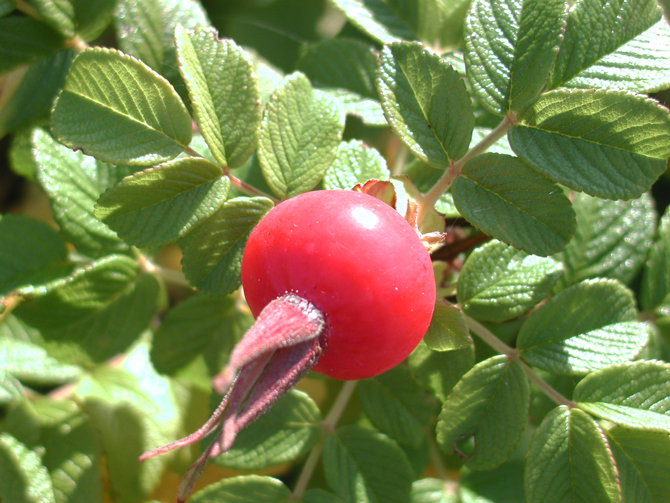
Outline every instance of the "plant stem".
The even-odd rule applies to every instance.
[[[144,255],[136,248],[133,247],[133,251],[136,257],[139,268],[150,274],[153,274],[161,278],[167,282],[175,284],[186,288],[193,289],[193,288],[187,280],[182,272],[166,268],[155,264]]]
[[[552,387],[535,372],[522,360],[520,351],[505,344],[485,327],[475,320],[464,314],[463,313],[466,323],[471,331],[477,335],[497,352],[506,356],[511,360],[517,361],[521,366],[529,380],[531,381],[544,393],[553,401],[559,405],[565,405],[569,407],[576,407],[575,403],[569,400]]]
[[[37,10],[30,4],[24,0],[14,0],[14,4],[17,10],[22,12],[32,18],[37,20],[42,21],[42,18]]]
[[[275,205],[280,203],[281,201],[250,185],[231,174],[226,168],[224,171],[224,175],[228,177],[232,185],[239,190],[244,193],[251,196],[259,196],[267,198],[273,201]]]
[[[424,215],[429,209],[434,207],[436,202],[446,190],[448,190],[456,178],[460,176],[462,167],[471,159],[484,152],[504,136],[511,125],[516,122],[515,116],[511,112],[510,115],[505,116],[501,123],[476,145],[469,150],[462,158],[457,161],[451,163],[442,176],[426,193],[419,204],[419,222],[421,222]]]
[[[75,52],[80,52],[90,47],[86,42],[77,35],[74,36],[74,37],[66,41],[66,46],[72,48]]]
[[[0,323],[2,323],[11,312],[23,301],[23,297],[17,294],[10,294],[4,298],[1,303],[3,307],[3,311],[0,314]]]
[[[346,381],[322,424],[324,431],[330,433],[334,431],[336,425],[351,397],[356,387],[358,381]],[[301,499],[320,457],[324,444],[325,438],[323,438],[313,448],[304,465],[295,487],[289,499],[293,501],[297,501]]]

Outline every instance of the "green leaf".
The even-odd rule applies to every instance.
[[[49,356],[44,349],[32,343],[25,341],[0,338],[0,369],[23,382],[38,385],[53,385],[62,384],[73,380],[81,376],[83,370],[78,366],[64,364]]]
[[[390,9],[400,17],[410,29],[419,39],[427,44],[439,46],[438,40],[441,34],[443,11],[445,2],[441,0],[385,0]]]
[[[286,503],[289,499],[290,491],[280,480],[266,476],[254,475],[247,475],[223,479],[202,489],[189,498],[190,503],[212,503],[216,502],[245,503]]]
[[[228,357],[234,345],[252,324],[253,320],[250,315],[238,309],[236,300],[232,297],[212,297],[204,295],[196,295],[183,301],[169,311],[154,336],[151,353],[151,360],[157,371],[169,375],[173,375],[200,355],[204,357],[211,375],[218,373],[228,363]],[[188,332],[188,337],[183,336]]]
[[[356,185],[372,179],[383,180],[388,180],[390,176],[385,160],[376,149],[369,147],[359,140],[350,140],[342,143],[338,146],[336,156],[331,166],[324,176],[323,184],[326,189],[333,190],[337,189],[344,190],[350,190]]]
[[[423,479],[415,480],[412,485],[411,503],[459,503],[457,484],[450,484],[441,479],[431,478],[425,478]]]
[[[639,361],[609,367],[590,374],[580,381],[574,390],[573,399],[583,409],[601,418],[629,428],[670,433],[670,365],[659,361]]]
[[[474,350],[474,345],[458,350],[443,352],[437,352],[428,347],[425,342],[421,341],[408,358],[409,367],[412,373],[422,386],[429,390],[440,402],[444,402],[449,393],[462,377],[474,364],[475,359]]]
[[[550,294],[552,288],[563,272],[561,265],[552,259],[530,255],[494,240],[477,249],[468,257],[459,276],[458,285],[458,302],[468,315],[483,321],[501,322],[522,315]]]
[[[638,0],[634,1],[620,0],[609,1],[597,0],[583,0],[572,5],[559,52],[552,69],[549,84],[550,90],[573,77],[622,45],[645,31],[659,21],[661,13],[655,0]]]
[[[476,471],[465,468],[460,473],[460,492],[461,500],[457,503],[525,503],[523,484],[524,463],[516,458],[493,470],[483,471]]]
[[[461,310],[445,301],[439,300],[435,306],[430,325],[424,339],[425,343],[432,349],[436,351],[450,351],[462,349],[471,346],[473,342],[469,334],[469,330],[462,315]]]
[[[642,33],[615,51],[607,55],[563,84],[563,87],[584,89],[603,88],[641,93],[649,93],[667,89],[670,85],[670,34],[670,28],[665,20],[661,20],[648,30]]]
[[[383,0],[331,0],[335,7],[339,10],[347,17],[348,21],[373,39],[382,44],[389,43],[399,40],[412,40],[416,38],[407,26],[393,11]]]
[[[12,136],[11,142],[8,153],[9,166],[14,173],[30,180],[34,180],[37,168],[36,164],[33,158],[31,141],[32,129],[23,129]]]
[[[147,327],[156,310],[158,293],[158,283],[152,275],[141,273],[136,263],[128,257],[113,255],[97,261],[73,274],[64,285],[34,300],[23,303],[14,313],[26,323],[40,330],[46,340],[70,344],[87,354],[93,361],[103,361],[125,350]]]
[[[510,109],[522,110],[536,98],[546,86],[548,76],[560,43],[567,16],[565,4],[562,0],[506,0],[502,1],[488,0],[474,0],[465,27],[465,60],[468,76],[475,94],[486,109],[500,116]]]
[[[525,472],[525,491],[527,503],[562,503],[566,501],[578,501],[618,503],[621,499],[613,457],[601,428],[583,411],[560,406],[547,415],[535,433],[529,449]]]
[[[343,129],[343,118],[340,110],[332,100],[324,94],[313,91],[309,81],[304,75],[297,72],[286,77],[281,87],[270,97],[264,113],[260,140],[257,155],[268,184],[276,194],[283,198],[289,198],[314,188],[331,165],[336,155]]]
[[[84,41],[92,41],[100,37],[112,20],[114,13],[115,4],[120,3],[115,0],[98,0],[94,2],[87,0],[74,0],[76,28],[79,35]]]
[[[137,57],[153,70],[161,72],[164,57],[163,38],[164,27],[163,20],[163,13],[158,0],[135,0],[117,2],[114,17],[115,21],[118,46],[125,53]]]
[[[605,432],[615,461],[621,488],[623,502],[648,503],[662,503],[667,499],[670,483],[667,474],[670,469],[670,438],[666,434],[615,427]]]
[[[70,148],[82,149],[88,154],[113,164],[151,165],[176,157],[190,142],[192,133],[191,120],[185,107],[171,85],[164,79],[142,63],[113,49],[94,48],[83,51],[74,59],[63,90],[56,103],[52,117],[52,130],[56,138]]]
[[[194,34],[190,34],[179,25],[174,33],[180,72],[185,82],[192,103],[195,121],[218,162],[231,169],[241,166],[255,150],[260,131],[261,112],[260,91],[253,69],[253,64],[243,50],[231,40],[218,40],[216,31],[212,29],[197,29]]]
[[[54,217],[65,239],[75,245],[79,252],[94,257],[105,256],[112,252],[122,252],[127,250],[128,246],[120,240],[114,232],[94,216],[94,205],[100,194],[101,188],[97,182],[91,175],[97,174],[100,167],[95,159],[78,152],[74,152],[53,140],[49,134],[37,128],[32,135],[33,154],[37,168],[37,177],[41,185],[49,197]]]
[[[53,28],[66,38],[72,38],[75,34],[75,21],[74,23],[75,11],[72,0],[31,0],[30,4],[33,6],[43,21]]]
[[[326,437],[323,454],[323,461],[326,480],[331,490],[345,502],[367,503],[382,502],[389,503],[405,503],[409,500],[412,480],[412,470],[405,455],[395,442],[382,434],[355,426],[346,426],[337,430],[335,435]]]
[[[260,470],[286,462],[293,461],[308,453],[320,438],[322,417],[318,407],[307,394],[297,390],[291,390],[278,401],[256,421],[240,432],[232,448],[213,459],[216,464],[238,470]]]
[[[64,47],[64,40],[59,34],[47,25],[29,17],[9,16],[0,18],[0,75],[18,66],[31,63],[42,57],[49,56]]]
[[[322,489],[315,488],[313,489],[308,489],[303,495],[301,499],[302,503],[344,503],[344,501],[337,496]]]
[[[665,168],[667,158],[670,154],[670,116],[667,110],[648,98],[623,92],[602,90],[560,90],[544,94],[536,103],[519,117],[519,124],[511,127],[508,136],[511,146],[518,156],[555,181],[568,187],[591,195],[609,199],[629,199],[638,197],[648,190]]]
[[[202,158],[187,157],[174,160],[145,170],[123,179],[120,183],[108,190],[99,198],[94,212],[95,216],[117,232],[126,242],[138,247],[158,247],[175,241],[185,235],[215,212],[226,198],[230,184],[228,177],[223,177],[221,168]]]
[[[180,243],[183,253],[182,266],[188,282],[203,292],[218,295],[226,295],[237,289],[240,283],[240,271],[242,255],[249,234],[253,228],[272,207],[272,202],[266,198],[260,197],[251,198],[243,197],[226,201],[219,210],[201,225],[182,239]]]
[[[304,49],[297,64],[297,69],[305,74],[314,86],[322,90],[340,101],[347,114],[356,115],[367,125],[387,125],[375,86],[375,75],[377,67],[377,57],[373,47],[363,42],[350,39],[336,38],[338,39],[326,39],[310,45]]]
[[[660,221],[656,238],[644,269],[643,278],[641,288],[641,302],[642,308],[646,311],[651,311],[663,303],[667,298],[670,293],[670,208],[666,210]]]
[[[19,381],[4,370],[0,370],[0,406],[3,406],[12,402],[21,400],[24,391]]]
[[[10,13],[14,10],[15,6],[14,4],[14,0],[0,0],[0,16],[4,16]]]
[[[582,374],[634,358],[646,343],[649,336],[646,324],[636,321],[635,302],[631,292],[617,281],[604,279],[584,281],[565,290],[542,306],[529,317],[520,329],[517,340],[517,346],[522,352],[523,359],[531,364],[552,372],[564,374]]]
[[[73,401],[65,400],[53,400],[42,396],[32,402],[24,401],[21,405],[11,410],[6,419],[5,430],[32,449],[45,451],[42,461],[49,472],[53,485],[56,503],[90,503],[102,500],[102,489],[100,459],[100,449],[97,438],[86,417]]]
[[[160,377],[151,369],[146,345],[141,344],[128,357],[120,369],[102,365],[81,381],[76,391],[76,399],[90,419],[91,425],[99,434],[105,458],[110,487],[117,501],[125,503],[139,503],[144,501],[160,481],[161,475],[166,462],[165,457],[151,458],[140,464],[137,459],[144,452],[174,441],[181,422],[177,400],[168,379]]]
[[[42,464],[39,455],[30,450],[8,433],[2,432],[0,436],[0,471],[3,475],[0,479],[0,497],[4,501],[15,503],[55,503],[53,486],[46,469]]]
[[[474,118],[471,102],[461,77],[447,62],[418,43],[398,42],[384,47],[381,53],[377,84],[384,112],[390,126],[412,153],[435,168],[446,169],[450,163],[460,158],[467,152],[474,126]]]
[[[568,199],[549,179],[533,170],[517,158],[500,154],[484,153],[467,162],[452,187],[454,202],[459,212],[475,226],[499,240],[532,254],[545,256],[558,252],[566,245],[574,233],[575,225],[575,216]]]
[[[426,401],[421,388],[418,383],[414,381],[408,369],[402,366],[398,366],[374,378],[362,380],[359,385],[359,398],[363,411],[377,429],[389,436],[400,444],[416,448],[420,447],[424,439],[426,429],[431,420],[431,408]]]
[[[266,104],[274,90],[280,86],[285,75],[283,71],[270,63],[251,48],[245,48],[246,53],[248,54],[253,63],[255,72],[257,76],[261,93],[261,101]]]
[[[464,458],[467,466],[479,470],[491,469],[503,463],[516,448],[526,424],[530,398],[530,388],[526,377],[520,364],[501,355],[484,361],[472,368],[454,388],[444,403],[437,424],[437,441],[443,451],[449,453],[453,452]]]
[[[4,103],[0,110],[0,138],[9,132],[13,132],[29,126],[40,121],[46,121],[49,117],[55,98],[62,88],[68,71],[75,54],[74,50],[66,49],[49,56],[41,58],[30,66],[11,96],[11,100]]]
[[[642,266],[651,247],[657,217],[653,200],[649,194],[645,194],[640,198],[627,201],[614,201],[598,199],[581,193],[573,193],[572,198],[573,207],[577,216],[577,229],[574,237],[562,252],[555,257],[562,261],[566,272],[559,281],[559,285],[562,289],[586,279],[597,278],[613,278],[627,284],[634,279]]]
[[[69,274],[73,267],[68,262],[67,251],[57,232],[44,223],[27,216],[7,214],[0,219],[0,295],[5,294],[14,290],[25,295],[44,293],[51,287],[61,282],[63,278]]]

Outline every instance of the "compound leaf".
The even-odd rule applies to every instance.
[[[474,225],[486,233],[508,244],[532,254],[545,256],[558,252],[568,243],[575,230],[575,216],[568,199],[548,178],[536,172],[517,158],[501,154],[485,153],[474,158],[467,162],[452,187],[454,202],[459,212]]]
[[[405,503],[409,500],[412,480],[412,469],[406,456],[397,444],[381,433],[354,426],[346,426],[337,430],[335,435],[326,437],[323,454],[324,469],[327,483],[331,490],[344,501],[355,501],[359,503],[373,503],[379,501],[391,503]]]
[[[542,306],[529,317],[520,329],[517,340],[517,346],[522,352],[524,360],[531,364],[552,372],[564,374],[581,374],[632,359],[639,353],[649,337],[646,324],[636,321],[635,302],[631,292],[616,280],[597,279],[584,281],[565,290]]]
[[[240,432],[232,448],[212,460],[217,464],[237,470],[261,470],[271,466],[296,460],[307,453],[320,438],[322,418],[318,407],[307,394],[297,390],[291,390],[256,421]]]
[[[485,321],[500,322],[522,315],[550,294],[552,288],[563,272],[561,264],[552,259],[530,255],[494,240],[477,249],[468,257],[459,276],[458,285],[458,302],[467,314],[479,320]]]
[[[555,257],[564,263],[565,273],[558,282],[562,289],[586,279],[601,277],[616,279],[626,284],[633,280],[644,263],[652,242],[657,217],[653,200],[649,194],[645,194],[640,198],[627,201],[615,201],[598,199],[582,193],[573,193],[572,198],[573,207],[577,216],[577,227],[575,235],[565,249]]]
[[[566,501],[594,501],[616,503],[622,501],[613,457],[601,428],[583,411],[560,406],[548,414],[534,434],[529,450],[525,470],[525,494],[527,503],[562,503]]]
[[[583,409],[602,419],[606,419],[623,427],[670,433],[670,365],[659,361],[640,361],[608,367],[590,374],[580,381],[574,390],[573,399]]]
[[[164,245],[177,240],[215,212],[226,198],[230,184],[228,177],[222,177],[222,169],[206,159],[187,157],[174,160],[145,170],[123,179],[120,183],[104,192],[99,199],[95,208],[95,216],[100,219],[128,243],[140,247],[155,247]]]
[[[303,74],[296,72],[285,78],[282,85],[269,99],[264,113],[258,150],[258,158],[265,178],[268,184],[276,194],[285,199],[310,190],[321,180],[335,158],[343,129],[343,117],[340,109],[332,99],[323,93],[318,93],[313,90],[309,81]]]
[[[449,453],[453,452],[464,458],[467,466],[479,470],[493,469],[503,463],[517,446],[526,424],[530,399],[530,386],[520,364],[501,355],[485,360],[471,369],[452,390],[443,405],[437,424],[437,441],[443,451]]]
[[[384,47],[381,53],[377,84],[384,112],[390,126],[412,153],[435,168],[444,169],[467,152],[475,123],[471,102],[461,77],[447,62],[418,43],[398,42]]]
[[[23,294],[44,293],[49,287],[61,282],[63,278],[69,274],[73,267],[68,262],[67,251],[57,232],[44,223],[24,215],[18,215],[6,214],[0,220],[0,296],[14,290]]]
[[[424,398],[421,387],[412,377],[408,368],[398,366],[374,378],[362,380],[359,385],[359,398],[363,411],[377,429],[389,436],[400,444],[418,448],[424,440],[426,428],[431,420],[431,409]]]
[[[218,40],[216,31],[209,28],[198,29],[191,35],[183,27],[178,26],[175,32],[175,39],[179,69],[188,91],[192,104],[195,121],[218,163],[232,169],[241,166],[253,152],[259,137],[261,116],[260,89],[253,70],[253,64],[241,48],[231,40]]]
[[[56,138],[70,148],[82,149],[88,154],[113,164],[152,165],[179,155],[190,142],[192,133],[191,120],[188,112],[175,91],[167,81],[140,61],[112,49],[95,48],[82,51],[73,62],[63,90],[56,103],[52,117],[52,130]]]
[[[183,253],[182,265],[187,279],[194,286],[203,292],[218,295],[226,295],[237,289],[240,283],[240,271],[242,255],[249,233],[258,222],[272,207],[272,202],[266,198],[260,197],[250,198],[242,197],[226,201],[221,208],[201,225],[182,239],[180,243]]]
[[[254,475],[247,475],[223,479],[202,489],[188,499],[193,503],[210,503],[216,501],[228,501],[238,503],[284,503],[289,501],[290,491],[280,480],[266,476]]]
[[[668,111],[649,98],[624,92],[591,89],[587,90],[559,90],[546,93],[519,117],[519,124],[511,127],[508,135],[511,146],[518,156],[551,179],[568,187],[591,195],[608,199],[629,199],[638,197],[648,190],[665,168],[667,158],[670,154],[670,116]]]
[[[14,503],[55,503],[54,491],[52,483],[47,470],[43,465],[39,455],[25,446],[8,433],[2,432],[0,436],[0,470],[3,475],[0,479],[0,496],[3,500]]]

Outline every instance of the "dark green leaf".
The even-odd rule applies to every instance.
[[[302,503],[344,503],[344,501],[337,496],[333,494],[321,489],[316,488],[307,490],[303,495],[302,500],[301,498]]]
[[[14,5],[14,0],[0,0],[0,16],[4,16],[10,13],[14,10],[15,6]]]
[[[500,154],[487,153],[478,156],[467,162],[452,187],[454,202],[462,215],[481,230],[506,243],[532,254],[546,256],[557,252],[566,245],[574,233],[575,225],[575,215],[566,196],[549,179],[533,170],[517,158]]]
[[[24,302],[15,312],[17,316],[28,324],[39,329],[46,340],[71,344],[83,351],[94,361],[105,360],[125,350],[147,327],[156,310],[158,291],[158,283],[152,275],[142,273],[134,261],[125,256],[111,255],[75,272],[65,284],[43,296],[29,302]]]
[[[670,36],[670,28],[665,20],[661,20],[648,30],[642,33],[615,51],[602,58],[593,65],[582,71],[563,85],[564,87],[584,89],[601,88],[642,93],[656,92],[670,87]]]
[[[260,91],[250,58],[231,40],[218,40],[216,31],[212,29],[200,29],[191,34],[179,25],[174,33],[178,56],[179,68],[186,85],[193,107],[194,117],[202,134],[218,162],[231,169],[241,166],[255,150],[260,131],[261,112]]]
[[[520,329],[517,340],[517,346],[528,363],[556,373],[567,374],[581,374],[632,359],[639,353],[649,337],[646,324],[636,321],[635,302],[631,292],[616,280],[597,279],[584,281],[565,290],[542,306],[530,316]]]
[[[386,165],[386,161],[376,149],[369,147],[359,140],[351,140],[339,144],[337,154],[331,166],[324,176],[323,184],[326,189],[350,190],[356,185],[372,179],[383,180],[388,180],[390,173]]]
[[[511,360],[504,356],[497,356],[481,362],[469,371],[454,388],[443,405],[437,424],[437,440],[442,450],[449,453],[453,452],[464,458],[468,467],[481,470],[494,468],[505,461],[516,447],[526,425],[530,396],[530,388],[526,377],[519,363]]]
[[[627,503],[664,503],[670,490],[670,480],[667,476],[670,465],[670,437],[664,433],[651,432],[615,427],[606,432],[609,445],[615,460],[622,493],[622,502]]]
[[[621,497],[614,460],[601,428],[583,411],[562,406],[555,409],[548,415],[534,434],[528,454],[525,471],[525,490],[527,503],[562,503],[566,501],[575,501],[611,503],[620,503]]]
[[[283,198],[288,198],[310,190],[321,180],[335,158],[343,129],[343,115],[339,107],[326,95],[312,90],[309,80],[303,75],[297,72],[286,77],[281,87],[269,99],[263,117],[262,128],[258,151],[258,158],[268,184],[276,194]]]
[[[203,292],[218,295],[226,295],[237,289],[240,283],[240,271],[242,254],[250,231],[272,207],[272,202],[266,198],[259,197],[253,198],[244,197],[226,201],[216,213],[183,239],[180,243],[183,252],[182,267],[189,282]]]
[[[458,302],[466,313],[478,320],[500,322],[519,316],[531,309],[540,301],[549,295],[553,286],[562,274],[561,264],[551,259],[529,255],[497,241],[491,241],[473,252],[467,259],[459,276],[458,285]]]
[[[57,232],[44,223],[24,215],[17,215],[7,214],[0,219],[0,296],[14,290],[24,294],[37,294],[42,293],[59,283],[71,272],[72,268],[67,259],[67,251]]]
[[[31,141],[32,129],[23,129],[13,135],[8,154],[9,165],[13,172],[30,180],[34,180],[36,173],[37,167],[33,158]]]
[[[30,342],[5,338],[0,338],[0,369],[23,382],[36,385],[53,385],[62,384],[73,380],[81,376],[83,370],[78,366],[64,364],[49,356],[43,348]]]
[[[322,429],[321,424],[322,418],[318,407],[308,395],[298,390],[291,390],[256,421],[239,433],[232,448],[213,459],[216,464],[238,470],[260,470],[275,465],[296,460],[307,453],[319,439]]]
[[[74,5],[72,0],[31,0],[30,4],[33,6],[43,21],[57,31],[63,36],[67,38],[72,38],[75,34],[75,24],[74,20],[75,12]]]
[[[465,468],[460,472],[460,493],[461,499],[458,503],[525,503],[523,484],[524,463],[516,458],[493,470],[483,471],[476,471]]]
[[[440,402],[443,402],[462,377],[475,364],[474,345],[463,349],[445,352],[438,352],[429,348],[422,340],[410,355],[408,361],[411,372],[421,384],[432,392]]]
[[[670,433],[670,365],[656,361],[640,361],[608,367],[590,374],[577,384],[572,399],[579,403],[581,408],[599,417],[628,428]]]
[[[552,89],[567,81],[605,56],[654,25],[661,18],[661,12],[655,0],[583,0],[572,5],[565,30],[564,37],[549,80],[549,88]]]
[[[659,224],[657,235],[644,270],[643,279],[641,289],[641,302],[642,308],[646,311],[651,311],[656,308],[664,302],[670,292],[670,209],[667,208]]]
[[[398,40],[414,40],[414,35],[407,26],[393,11],[384,0],[332,0],[332,3],[347,17],[348,21],[375,40],[383,44],[392,42]]]
[[[333,492],[346,502],[367,503],[383,502],[388,503],[405,503],[409,500],[412,480],[412,469],[404,453],[394,442],[384,435],[373,431],[354,426],[347,426],[337,430],[336,434],[326,438],[323,454],[324,469],[328,485]]]
[[[418,448],[424,440],[426,429],[431,419],[431,409],[421,388],[413,379],[407,367],[398,366],[374,378],[362,380],[359,385],[359,398],[363,411],[375,427],[401,444]]]
[[[54,492],[51,480],[46,469],[43,465],[38,454],[30,450],[8,433],[2,432],[0,436],[0,472],[2,476],[0,480],[0,498],[9,503],[55,503]]]
[[[89,0],[74,0],[76,28],[79,35],[84,41],[91,41],[96,39],[101,36],[105,29],[111,22],[114,14],[115,4],[121,4],[126,2],[118,2],[118,0],[97,0],[93,2]]]
[[[53,485],[56,503],[90,503],[102,500],[102,489],[100,459],[100,449],[96,435],[82,411],[70,400],[57,400],[41,397],[32,402],[25,401],[18,407],[11,410],[6,419],[5,427],[8,432],[32,449],[45,451],[42,461],[49,472]]]
[[[94,48],[83,51],[74,59],[63,90],[56,103],[52,117],[52,130],[55,136],[68,147],[82,149],[88,154],[114,164],[152,165],[175,157],[190,143],[192,132],[191,119],[179,97],[169,83],[142,63],[113,49]]]
[[[49,56],[64,47],[64,40],[59,34],[47,25],[29,17],[10,16],[0,18],[0,75],[20,65],[31,63],[42,57]]]
[[[412,153],[435,168],[444,169],[467,152],[474,126],[474,118],[471,102],[461,77],[447,62],[418,43],[398,42],[384,47],[381,54],[377,84],[385,115],[391,127]]]
[[[49,134],[37,128],[32,135],[33,154],[37,168],[37,178],[49,197],[54,217],[65,239],[75,245],[79,252],[94,257],[101,257],[113,252],[122,252],[127,250],[128,246],[120,240],[114,232],[93,215],[94,206],[104,185],[101,188],[96,176],[100,167],[95,159],[78,152],[74,152],[53,140]]]
[[[154,336],[151,354],[152,362],[158,372],[173,375],[192,361],[199,355],[203,355],[211,375],[218,373],[228,361],[228,356],[234,345],[251,325],[253,321],[250,315],[238,309],[236,300],[231,297],[212,297],[204,295],[196,295],[182,302],[169,311]]]
[[[469,330],[466,324],[460,309],[440,299],[436,304],[428,331],[424,337],[425,343],[432,349],[436,351],[450,351],[463,349],[471,346],[473,342],[469,334]]]
[[[564,288],[580,281],[597,277],[617,279],[624,283],[629,283],[634,279],[645,260],[651,245],[657,218],[653,201],[649,194],[644,194],[641,198],[628,201],[613,201],[594,198],[582,193],[574,193],[572,197],[573,207],[577,216],[577,229],[574,237],[562,252],[555,257],[562,261],[566,272],[559,281],[559,287]]]
[[[160,481],[161,474],[166,462],[165,457],[151,458],[140,464],[137,459],[143,452],[166,444],[174,440],[181,422],[177,400],[168,379],[160,377],[151,369],[146,345],[139,345],[128,357],[120,369],[102,365],[81,381],[76,391],[76,398],[90,419],[92,427],[99,433],[105,458],[110,487],[118,501],[126,503],[139,503],[144,501]]]
[[[144,170],[124,179],[117,185],[109,189],[100,197],[93,213],[127,242],[138,247],[158,247],[177,240],[185,235],[215,212],[226,198],[230,183],[228,177],[223,177],[221,168],[202,158],[187,157],[178,159]]]
[[[39,121],[48,119],[55,99],[62,87],[75,54],[71,49],[59,51],[52,55],[40,59],[30,66],[9,100],[0,108],[0,138],[8,132],[12,132],[31,125]]]
[[[519,117],[519,124],[510,128],[509,135],[510,144],[518,156],[552,179],[570,188],[603,198],[614,199],[629,199],[637,197],[648,190],[665,168],[667,158],[670,154],[670,116],[667,110],[648,98],[623,92],[600,90],[560,90],[544,94],[536,103]]]
[[[212,503],[219,502],[242,503],[286,503],[289,499],[290,491],[281,481],[267,476],[247,475],[224,479],[208,486],[197,492],[188,500],[192,503]]]

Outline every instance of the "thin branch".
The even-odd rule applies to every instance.
[[[552,387],[528,366],[521,358],[519,350],[510,347],[505,344],[485,327],[475,320],[464,314],[466,323],[472,332],[478,336],[496,351],[519,363],[530,381],[531,381],[544,393],[553,401],[559,405],[565,405],[569,407],[576,407],[575,403],[569,400]]]
[[[324,430],[328,433],[334,431],[335,427],[348,403],[356,387],[358,381],[346,381],[339,393],[328,414],[322,424]],[[323,437],[318,444],[314,446],[307,459],[293,491],[289,499],[292,501],[299,501],[305,491],[322,452],[324,443]]]
[[[490,240],[490,236],[482,233],[477,233],[462,240],[441,247],[434,251],[431,255],[432,260],[450,261],[456,259],[458,255],[480,244]]]
[[[3,298],[1,303],[3,307],[3,311],[0,314],[0,323],[4,322],[9,315],[17,306],[23,302],[24,298],[17,294],[11,294],[11,293]]]
[[[70,48],[77,52],[80,52],[90,47],[86,42],[77,35],[74,36],[74,37],[67,40],[65,45]]]
[[[273,201],[275,205],[280,203],[281,201],[266,193],[254,187],[239,179],[233,175],[226,169],[224,169],[224,175],[228,177],[232,185],[239,190],[244,193],[251,196],[259,196],[267,198]]]

